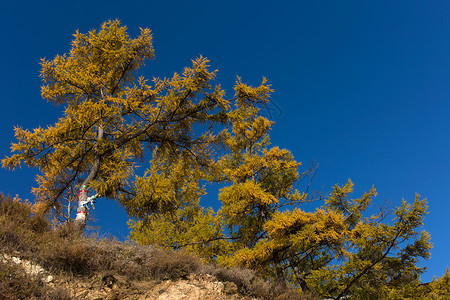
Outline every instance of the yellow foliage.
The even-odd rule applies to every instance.
[[[131,38],[118,20],[104,22],[100,29],[85,33],[75,32],[69,53],[41,60],[42,97],[52,103],[63,106],[63,115],[52,127],[31,129],[14,128],[16,140],[11,146],[12,156],[2,159],[2,167],[13,169],[25,165],[38,168],[37,185],[33,190],[37,200],[32,210],[43,213],[52,209],[61,210],[65,201],[71,201],[83,185],[121,204],[133,220],[129,222],[132,238],[142,243],[195,252],[207,260],[229,265],[251,267],[274,282],[287,283],[299,289],[312,291],[326,298],[383,299],[436,298],[447,292],[448,274],[430,284],[436,292],[426,294],[417,279],[423,269],[416,264],[419,259],[428,259],[431,246],[429,234],[418,231],[426,214],[426,199],[421,200],[418,194],[412,205],[405,201],[395,209],[393,223],[383,223],[384,214],[363,217],[376,193],[373,187],[360,198],[349,199],[355,187],[350,180],[343,186],[336,185],[320,207],[308,213],[298,207],[312,196],[299,191],[299,182],[314,171],[299,172],[300,163],[296,161],[290,151],[271,145],[269,133],[274,123],[260,115],[260,105],[267,103],[273,90],[264,78],[260,86],[253,87],[242,82],[239,76],[236,81],[234,99],[226,99],[224,89],[214,83],[217,71],[211,71],[208,59],[201,56],[191,61],[192,65],[168,78],[154,77],[150,80],[138,75],[139,68],[154,57],[151,31],[143,28],[137,38]],[[223,205],[217,212],[200,206],[200,197],[205,194],[205,181],[220,183],[219,199]],[[149,169],[136,175],[136,169],[150,156]]]
[[[46,211],[65,199],[70,199],[83,184],[105,197],[121,201],[124,205],[141,203],[126,200],[136,193],[132,185],[137,162],[142,162],[149,149],[157,147],[161,150],[153,155],[169,155],[170,160],[176,160],[181,155],[188,155],[194,158],[190,162],[204,166],[212,164],[213,149],[223,142],[220,135],[214,131],[217,125],[226,125],[232,114],[230,100],[224,98],[225,91],[213,83],[217,71],[209,71],[209,60],[201,56],[192,61],[192,66],[186,67],[181,74],[176,73],[170,78],[147,80],[142,76],[136,78],[137,72],[145,62],[154,58],[152,35],[149,29],[141,29],[136,39],[129,36],[126,28],[116,19],[102,24],[99,30],[92,30],[87,33],[75,32],[69,53],[57,56],[51,60],[41,59],[42,97],[55,104],[64,106],[64,115],[54,125],[44,129],[40,127],[32,131],[15,128],[16,142],[11,145],[13,155],[2,160],[3,167],[14,169],[23,164],[40,169],[41,174],[37,177],[38,187],[33,190],[39,201],[46,204],[41,210]],[[236,84],[237,96],[235,105],[252,108],[255,104],[267,101],[271,90],[264,80],[262,85],[254,88],[244,84],[239,80]],[[153,191],[157,193],[169,189],[158,179],[158,185]],[[161,202],[170,203],[168,198]]]

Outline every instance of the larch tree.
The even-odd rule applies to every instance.
[[[374,188],[356,199],[349,199],[354,187],[350,180],[343,186],[336,185],[328,196],[323,198],[325,203],[310,213],[301,209],[302,204],[313,199],[308,193],[309,184],[303,193],[299,191],[300,181],[307,179],[311,170],[299,173],[300,165],[289,151],[270,145],[269,132],[273,123],[259,115],[257,109],[246,108],[234,113],[240,116],[235,119],[231,132],[225,134],[224,143],[228,148],[228,153],[218,160],[218,164],[223,181],[231,184],[221,189],[219,196],[222,206],[217,215],[223,222],[231,244],[226,253],[219,254],[216,260],[226,265],[251,268],[261,275],[276,282],[282,288],[288,285],[329,298],[340,299],[351,296],[362,299],[377,298],[389,298],[390,293],[416,281],[425,268],[417,266],[419,259],[428,259],[431,246],[428,233],[419,230],[426,214],[426,200],[421,200],[418,195],[412,205],[404,201],[394,212],[393,222],[383,222],[385,215],[367,215],[366,211],[377,193]]]
[[[153,245],[168,249],[181,249],[197,254],[211,262],[218,253],[226,251],[225,246],[229,245],[223,241],[222,226],[220,219],[215,216],[214,211],[210,208],[205,208],[200,205],[200,199],[206,192],[205,182],[208,174],[190,161],[189,157],[182,157],[179,161],[170,163],[165,159],[161,157],[151,161],[151,166],[148,173],[136,178],[136,188],[135,195],[130,198],[130,202],[135,203],[132,210],[128,210],[129,215],[134,219],[129,221],[132,238],[142,244]]]
[[[429,283],[421,284],[423,293],[422,299],[431,300],[442,299],[446,299],[444,300],[450,299],[450,272],[448,266],[447,267],[444,274],[439,278],[433,278],[433,281]]]
[[[39,169],[40,173],[37,177],[38,186],[32,189],[38,201],[37,208],[40,212],[61,211],[64,202],[72,200],[77,192],[78,207],[75,222],[80,231],[84,230],[88,203],[96,197],[100,196],[117,201],[131,211],[135,210],[135,205],[159,205],[151,195],[146,196],[144,204],[135,199],[136,186],[144,188],[143,179],[134,180],[135,168],[149,153],[152,158],[163,156],[169,161],[188,156],[197,166],[206,167],[210,161],[211,149],[216,142],[215,125],[227,123],[230,100],[224,99],[224,92],[219,85],[213,85],[216,71],[209,71],[208,59],[201,57],[192,61],[192,66],[185,68],[181,74],[176,73],[170,78],[153,78],[151,83],[142,76],[137,78],[137,70],[154,57],[151,31],[143,28],[137,38],[130,38],[125,27],[115,20],[106,22],[99,29],[84,34],[76,31],[69,54],[58,55],[52,60],[41,59],[42,97],[55,104],[63,106],[64,114],[55,125],[30,131],[19,127],[15,129],[16,142],[12,144],[13,155],[2,160],[3,167],[14,169],[22,164]],[[241,92],[235,99],[240,103],[266,101],[267,95],[251,95],[252,89],[239,81],[237,85]],[[89,188],[95,192],[94,196],[88,197]],[[260,89],[268,91],[268,86],[263,84]]]
[[[428,259],[431,246],[428,233],[419,231],[426,213],[426,201],[417,197],[411,205],[404,201],[393,213],[394,219],[387,222],[385,214],[371,215],[366,212],[377,192],[373,189],[356,199],[349,199],[354,187],[351,181],[342,186],[336,185],[327,197],[319,197],[323,204],[308,213],[300,205],[312,199],[308,184],[302,192],[299,187],[304,179],[310,180],[311,170],[299,172],[300,165],[290,151],[271,145],[269,133],[273,123],[261,115],[258,106],[268,102],[272,90],[265,80],[257,87],[246,85],[238,78],[234,87],[234,98],[226,99],[224,90],[213,82],[217,71],[209,71],[208,59],[201,57],[192,61],[192,65],[168,78],[155,77],[150,81],[136,75],[144,63],[154,57],[150,30],[142,28],[139,37],[131,38],[119,21],[107,21],[98,29],[84,34],[76,31],[70,53],[41,61],[42,97],[53,103],[63,106],[64,114],[55,125],[31,131],[15,127],[16,142],[12,144],[13,155],[2,160],[3,167],[14,169],[22,164],[39,169],[38,186],[32,189],[37,199],[36,210],[42,213],[61,211],[68,200],[78,202],[75,225],[81,233],[85,226],[89,202],[99,196],[119,202],[130,216],[131,237],[140,243],[195,252],[206,260],[228,266],[249,267],[281,288],[289,286],[327,298],[340,299],[409,299],[423,296],[433,299],[448,292],[448,271],[442,278],[424,286],[418,277],[425,269],[418,266],[419,259]],[[200,206],[200,199],[208,191],[205,186],[209,181],[221,185],[218,197],[221,207],[216,211]],[[135,169],[148,158],[150,162],[148,170],[138,174]],[[94,195],[88,198],[88,190],[94,191]]]
[[[419,230],[426,214],[426,200],[421,200],[418,195],[412,205],[404,201],[393,213],[393,220],[389,222],[385,213],[371,215],[366,212],[376,194],[374,187],[357,199],[349,198],[353,191],[353,184],[350,180],[343,186],[336,185],[328,196],[320,198],[324,203],[311,212],[300,209],[303,203],[314,200],[307,192],[309,184],[304,185],[305,192],[300,191],[301,181],[310,180],[311,168],[304,173],[299,172],[300,165],[288,150],[271,145],[269,135],[273,123],[260,115],[257,108],[244,105],[236,108],[229,116],[232,126],[221,132],[220,137],[224,152],[209,171],[209,181],[222,183],[222,187],[218,195],[221,207],[217,212],[201,208],[198,203],[205,190],[200,185],[200,178],[207,178],[205,174],[183,177],[185,181],[173,180],[177,175],[167,169],[167,165],[161,162],[156,164],[160,171],[158,181],[168,182],[166,196],[172,188],[172,203],[180,203],[167,213],[140,205],[142,214],[134,216],[139,220],[131,223],[131,237],[142,244],[156,244],[166,248],[183,249],[197,253],[206,260],[228,266],[249,268],[275,283],[281,289],[289,286],[330,299],[405,299],[423,294],[424,289],[418,277],[425,269],[418,265],[419,259],[428,259],[431,246],[428,233]],[[187,194],[176,201],[177,190],[188,192],[187,186],[195,187],[196,194]],[[181,170],[193,172],[191,164],[184,164]]]

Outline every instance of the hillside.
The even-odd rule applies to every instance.
[[[6,197],[0,194],[0,299],[158,299],[162,300],[179,299],[222,299],[226,300],[275,299],[315,299],[310,296],[299,296],[291,291],[273,289],[270,284],[257,277],[251,270],[223,268],[203,263],[198,259],[186,253],[165,251],[154,247],[121,242],[113,239],[80,236],[73,233],[69,225],[56,228],[45,217],[33,215],[32,205],[17,198]]]

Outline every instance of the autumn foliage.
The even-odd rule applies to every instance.
[[[418,196],[410,203],[405,201],[390,214],[368,214],[376,193],[374,187],[358,198],[352,199],[353,185],[351,181],[333,187],[328,195],[317,197],[310,193],[308,183],[314,171],[311,167],[303,171],[291,152],[271,144],[269,135],[273,122],[262,116],[259,110],[269,101],[272,90],[265,80],[257,87],[247,85],[237,78],[233,98],[226,98],[224,89],[214,82],[216,71],[210,71],[207,58],[200,57],[192,61],[192,65],[168,78],[153,77],[151,81],[138,74],[139,68],[154,57],[151,32],[143,28],[137,38],[132,39],[119,21],[108,21],[98,30],[93,30],[86,34],[75,32],[70,53],[41,61],[42,97],[64,108],[64,114],[55,125],[31,131],[15,128],[16,141],[12,146],[13,155],[2,160],[4,167],[14,169],[22,164],[39,169],[38,186],[33,191],[37,199],[38,211],[60,213],[65,204],[78,196],[79,203],[88,196],[86,188],[123,205],[130,217],[131,238],[139,243],[192,252],[206,261],[228,266],[249,268],[271,281],[280,291],[288,286],[326,298],[341,299],[400,299],[433,298],[444,290],[438,281],[426,285],[420,282],[419,276],[424,270],[418,262],[429,257],[431,248],[429,233],[420,230],[426,213],[426,201]],[[221,208],[216,211],[199,205],[211,184],[219,186],[218,200]],[[321,200],[314,211],[302,210],[302,203]],[[136,167],[148,161],[150,167],[144,172],[136,172]],[[441,281],[449,280],[447,272]]]

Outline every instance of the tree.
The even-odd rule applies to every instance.
[[[216,125],[226,124],[231,103],[235,100],[239,103],[265,102],[271,89],[264,83],[252,94],[254,90],[238,80],[235,88],[239,91],[233,101],[224,99],[224,91],[217,85],[211,85],[217,71],[209,71],[208,60],[202,57],[192,61],[192,66],[185,68],[182,74],[175,73],[171,78],[154,78],[150,84],[144,77],[136,78],[138,69],[154,56],[150,29],[142,29],[138,38],[130,38],[125,27],[116,20],[103,23],[100,30],[93,30],[86,34],[76,31],[69,54],[58,55],[52,60],[41,60],[42,97],[57,105],[63,105],[64,114],[55,125],[30,131],[15,127],[16,143],[12,144],[13,155],[2,160],[3,167],[14,169],[22,164],[38,168],[41,174],[37,176],[38,187],[33,188],[41,212],[60,211],[64,202],[72,200],[78,190],[78,212],[75,223],[80,230],[84,228],[88,201],[88,189],[94,190],[96,194],[119,202],[128,209],[132,211],[137,204],[135,200],[136,189],[133,184],[139,185],[140,181],[132,181],[136,167],[149,152],[154,157],[164,156],[169,162],[187,156],[201,168],[207,167],[211,160],[211,150],[218,138],[214,131]]]
[[[162,157],[153,159],[148,173],[136,178],[136,193],[129,201],[135,203],[128,212],[134,220],[129,222],[132,232],[133,239],[138,240],[140,244],[154,245],[169,249],[182,249],[193,252],[210,261],[219,253],[226,251],[225,247],[229,245],[223,241],[222,225],[219,219],[214,214],[213,209],[206,209],[200,206],[200,197],[206,194],[205,187],[201,185],[201,181],[205,179],[208,175],[186,157],[182,158],[178,161],[170,163]]]
[[[204,193],[198,193],[192,197],[182,197],[176,202],[190,204],[176,206],[169,214],[157,213],[152,210],[143,211],[136,222],[131,223],[131,237],[141,243],[159,245],[166,248],[182,249],[195,252],[208,261],[214,261],[226,266],[246,267],[257,271],[259,275],[273,281],[281,290],[289,285],[303,291],[308,291],[326,298],[341,299],[350,297],[354,299],[400,299],[417,297],[423,293],[423,287],[418,276],[425,270],[417,265],[419,259],[428,259],[431,246],[428,233],[418,231],[426,214],[426,201],[417,196],[412,205],[405,201],[395,210],[393,222],[385,221],[387,214],[367,215],[366,211],[376,195],[374,187],[358,199],[349,199],[354,187],[350,180],[343,186],[336,185],[324,200],[324,204],[311,212],[303,211],[300,206],[312,198],[308,194],[308,184],[304,193],[299,191],[301,181],[310,177],[312,169],[299,173],[300,165],[288,150],[271,146],[269,132],[273,123],[259,115],[258,108],[241,106],[231,113],[232,127],[223,131],[221,137],[225,150],[214,166],[214,172],[210,172],[209,181],[223,183],[223,187],[219,193],[221,208],[215,213],[198,207],[199,199]],[[159,180],[164,181],[178,182],[163,164],[158,164],[162,171]],[[184,177],[194,179],[191,183],[198,188],[201,176]],[[194,209],[197,213],[193,218],[185,218]],[[186,202],[180,199],[191,199]]]
[[[434,278],[432,282],[424,284],[421,285],[424,286],[424,293],[425,297],[422,298],[425,299],[450,299],[450,273],[448,267],[447,267],[442,277],[438,278]]]
[[[217,71],[210,71],[207,58],[200,57],[180,74],[176,73],[170,78],[155,78],[150,82],[143,77],[137,77],[140,67],[154,56],[150,31],[143,28],[137,38],[131,39],[119,21],[107,21],[99,29],[83,34],[76,31],[70,53],[41,61],[42,97],[55,104],[63,106],[64,114],[55,125],[31,131],[15,128],[17,142],[12,145],[13,155],[2,160],[3,167],[14,169],[22,164],[39,169],[38,187],[34,188],[39,212],[60,212],[66,201],[78,201],[78,208],[75,223],[79,230],[83,230],[89,202],[88,189],[95,191],[94,197],[100,196],[119,202],[130,215],[131,237],[141,243],[195,252],[206,260],[228,266],[247,267],[273,282],[281,289],[289,286],[333,299],[399,299],[425,297],[432,299],[447,293],[448,273],[428,284],[421,283],[419,277],[424,268],[418,266],[419,259],[428,259],[431,246],[428,233],[419,231],[426,213],[426,201],[417,196],[412,205],[405,202],[393,211],[393,221],[386,221],[386,214],[371,215],[366,212],[376,194],[374,187],[358,199],[349,199],[354,187],[350,180],[344,186],[335,185],[328,196],[318,198],[325,202],[310,213],[301,209],[301,204],[315,199],[309,194],[309,185],[301,192],[301,182],[312,177],[314,170],[298,171],[301,165],[288,150],[271,145],[269,134],[273,122],[261,116],[259,106],[267,102],[272,91],[264,78],[261,86],[253,87],[245,84],[237,77],[233,99],[226,99],[224,90],[218,85],[212,85]],[[217,211],[202,207],[199,200],[207,191],[205,186],[209,181],[221,185],[218,197],[222,207]],[[141,175],[135,170],[149,156],[150,168]]]
[[[321,207],[312,212],[303,211],[300,207],[308,198],[307,191],[302,193],[295,188],[310,172],[298,172],[300,165],[289,151],[270,146],[269,132],[272,123],[258,115],[257,111],[250,113],[248,109],[234,122],[233,131],[224,140],[230,151],[218,162],[225,180],[231,184],[220,191],[219,197],[223,207],[217,212],[227,228],[233,250],[216,258],[223,264],[254,269],[261,275],[276,281],[281,288],[288,285],[319,294],[324,297],[338,299],[351,295],[360,299],[371,299],[390,298],[389,293],[417,279],[424,269],[416,265],[419,259],[428,259],[431,246],[428,233],[416,231],[423,225],[423,219],[426,214],[426,202],[417,196],[412,206],[405,201],[394,212],[393,225],[383,222],[384,215],[363,216],[377,192],[373,188],[358,199],[349,199],[354,184],[349,180],[343,187],[336,185]]]

